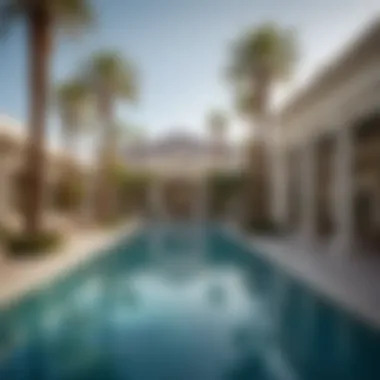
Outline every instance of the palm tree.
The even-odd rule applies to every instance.
[[[102,144],[100,151],[100,174],[99,181],[101,202],[99,202],[99,215],[101,219],[107,220],[113,217],[113,199],[114,187],[112,181],[112,168],[114,164],[115,156],[115,144],[118,134],[115,112],[116,102],[120,100],[131,102],[136,101],[137,95],[137,82],[135,69],[127,59],[123,59],[118,52],[105,51],[97,54],[90,58],[88,65],[86,65],[87,76],[89,83],[95,94],[101,127],[100,133]]]
[[[70,153],[71,158],[75,160],[77,153],[76,142],[79,132],[81,132],[86,124],[85,115],[86,117],[86,109],[89,105],[89,91],[87,86],[84,82],[74,78],[74,79],[68,81],[61,84],[56,91],[56,102],[62,125],[62,131],[63,143],[65,152]]]
[[[67,185],[68,195],[72,202],[75,190],[72,186],[72,167],[78,168],[79,164],[78,149],[77,141],[84,129],[88,124],[87,116],[90,105],[90,94],[87,85],[81,80],[75,78],[61,84],[56,91],[56,102],[62,125],[62,138],[64,147],[64,151],[68,156],[65,163],[66,165],[62,178],[62,185]],[[78,173],[84,178],[89,173]],[[82,188],[80,192],[82,199],[85,195]]]
[[[27,0],[4,0],[0,9],[0,13],[5,23],[1,25],[7,29],[16,20],[21,19],[26,23],[29,48],[29,103],[30,108],[29,121],[29,137],[26,152],[26,174],[28,186],[25,202],[25,233],[32,234],[39,232],[41,226],[45,164],[45,144],[46,116],[49,82],[49,71],[55,34],[63,25],[70,28],[85,26],[91,18],[89,5],[87,0],[37,0],[33,1]]]
[[[252,102],[251,112],[259,122],[264,122],[269,113],[274,85],[281,81],[288,79],[294,68],[297,56],[296,42],[294,34],[292,30],[280,28],[275,23],[266,23],[246,33],[233,45],[232,62],[228,70],[228,73],[234,84],[237,91],[238,95],[245,95],[245,100],[251,98]],[[247,112],[249,108],[244,107]]]
[[[247,119],[250,124],[254,124],[256,117],[260,112],[258,104],[258,99],[257,94],[254,90],[250,90],[244,89],[246,90],[241,90],[236,94],[236,98],[235,107],[239,115]]]
[[[111,148],[110,151],[110,157],[109,155],[110,164],[113,168],[117,168],[124,167],[124,159],[123,155],[128,145],[134,140],[133,136],[134,132],[131,126],[122,120],[118,119],[119,120],[115,120],[111,129],[113,135],[108,138],[110,139],[109,143]]]
[[[269,126],[272,96],[275,85],[289,77],[293,70],[296,61],[297,53],[295,37],[291,30],[282,28],[273,23],[266,23],[247,32],[237,41],[233,47],[231,64],[228,69],[228,74],[234,84],[237,100],[237,108],[243,115],[248,117],[251,122],[255,123],[257,135],[255,141],[251,141],[248,152],[250,178],[254,181],[249,186],[248,192],[253,203],[250,208],[250,212],[254,212],[259,219],[268,217],[268,211],[267,198],[268,190],[266,146],[267,142],[266,138],[270,130]],[[250,220],[253,215],[249,215]]]
[[[138,132],[137,128],[120,119],[119,119],[114,122],[114,136],[112,144],[113,145],[112,150],[113,154],[112,161],[114,185],[115,187],[112,192],[113,196],[112,204],[114,207],[114,211],[117,211],[117,215],[112,215],[116,217],[121,217],[124,211],[124,206],[123,201],[125,197],[123,193],[125,189],[124,185],[125,185],[126,170],[128,163],[124,159],[124,154],[130,145],[136,143]]]

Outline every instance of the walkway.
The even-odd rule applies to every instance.
[[[117,239],[132,233],[138,228],[137,223],[129,223],[115,230],[94,229],[85,231],[81,231],[76,235],[72,236],[60,250],[56,252],[48,253],[41,257],[28,259],[24,258],[15,259],[15,258],[0,257],[0,306],[13,301],[30,291],[46,284],[60,274],[75,267],[81,262],[88,260],[102,253],[102,249],[106,247]]]

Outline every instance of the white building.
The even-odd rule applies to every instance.
[[[193,172],[207,172],[212,171],[231,172],[241,169],[242,159],[241,150],[239,146],[230,144],[229,142],[215,144],[213,140],[206,140],[185,132],[170,134],[152,141],[142,141],[126,147],[124,154],[125,163],[130,168],[136,170],[148,171],[163,175],[174,174],[183,174]]]
[[[324,69],[282,109],[279,115],[280,125],[278,132],[280,136],[274,149],[274,158],[273,215],[280,224],[303,237],[307,241],[323,238],[330,240],[335,252],[349,252],[356,243],[364,243],[373,247],[380,242],[380,30],[380,19],[371,24],[346,51]]]

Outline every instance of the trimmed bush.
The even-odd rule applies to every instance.
[[[38,234],[28,235],[20,233],[16,234],[9,234],[4,237],[5,245],[10,255],[15,256],[27,256],[37,254],[43,254],[52,249],[58,246],[61,241],[61,237],[58,232],[52,231],[43,231]]]

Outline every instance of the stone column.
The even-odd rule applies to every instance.
[[[301,209],[301,237],[306,241],[312,241],[315,235],[316,219],[316,191],[315,187],[316,183],[316,175],[315,146],[312,141],[306,141],[302,149],[300,166],[301,170],[301,200],[302,204]]]
[[[287,194],[287,188],[289,171],[287,165],[286,152],[277,147],[272,155],[272,178],[271,185],[272,189],[271,204],[271,209],[272,217],[277,226],[282,227],[286,227],[287,217],[287,203],[288,199]]]
[[[352,130],[346,126],[342,126],[337,133],[337,139],[335,159],[334,181],[333,192],[333,197],[335,208],[334,210],[336,223],[336,234],[333,246],[333,252],[339,255],[345,255],[352,250],[353,238],[354,231],[353,224],[353,193],[354,189],[353,170],[353,153],[354,153],[352,137]]]
[[[269,206],[270,208],[271,218],[275,224],[280,224],[280,217],[281,182],[281,157],[279,143],[278,144],[279,130],[275,127],[272,132],[271,140],[268,145],[269,154],[270,162],[269,168],[270,172],[270,201]]]

